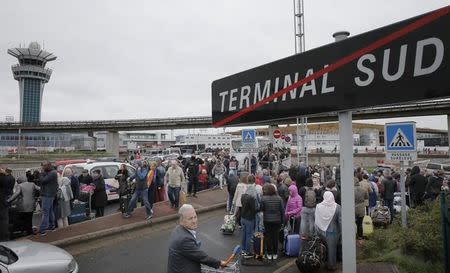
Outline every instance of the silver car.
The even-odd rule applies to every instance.
[[[48,244],[32,242],[33,241],[24,240],[26,241],[18,241],[0,242],[0,272],[13,273],[22,273],[26,272],[41,273],[78,273],[79,270],[78,265],[73,256],[64,250],[55,246]]]

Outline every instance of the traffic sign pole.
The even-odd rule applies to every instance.
[[[406,203],[406,195],[405,184],[406,178],[404,161],[400,161],[401,173],[401,178],[400,182],[401,188],[401,211],[402,227],[405,228],[407,227],[407,222]]]

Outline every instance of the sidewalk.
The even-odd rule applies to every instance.
[[[400,272],[396,265],[389,263],[384,263],[378,262],[380,263],[373,263],[357,264],[357,273],[398,273]],[[298,273],[299,271],[295,263],[295,257],[291,261],[281,268],[273,273]],[[333,273],[342,273],[341,264],[340,264],[338,269]],[[325,268],[322,268],[321,273],[332,272],[325,269]]]
[[[165,201],[154,204],[153,211],[154,209],[153,219],[146,221],[145,207],[141,207],[134,210],[132,217],[127,219],[123,218],[121,213],[117,213],[92,220],[87,221],[56,230],[52,232],[48,232],[46,236],[35,235],[24,238],[34,241],[53,244],[61,247],[76,243],[80,243],[92,239],[106,236],[144,227],[155,223],[167,221],[177,221],[177,210],[170,208],[169,201]],[[195,207],[197,213],[213,210],[218,208],[225,207],[225,203],[227,198],[227,193],[226,189],[223,190],[217,189],[203,191],[197,194],[198,198],[188,197],[187,202]]]

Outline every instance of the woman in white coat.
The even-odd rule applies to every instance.
[[[70,179],[66,177],[63,177],[58,181],[59,187],[57,195],[58,203],[57,212],[56,219],[57,217],[58,228],[66,227],[69,225],[68,222],[68,217],[71,213],[70,200],[73,199],[73,195],[71,187],[71,183]]]

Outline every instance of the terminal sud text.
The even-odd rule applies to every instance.
[[[450,5],[438,10],[334,43],[248,70],[213,82],[212,87],[212,110],[213,126],[218,127],[227,125],[250,124],[261,121],[266,121],[305,115],[348,110],[374,106],[424,100],[435,98],[450,97],[450,74],[448,53],[450,36],[448,30],[450,23]]]

